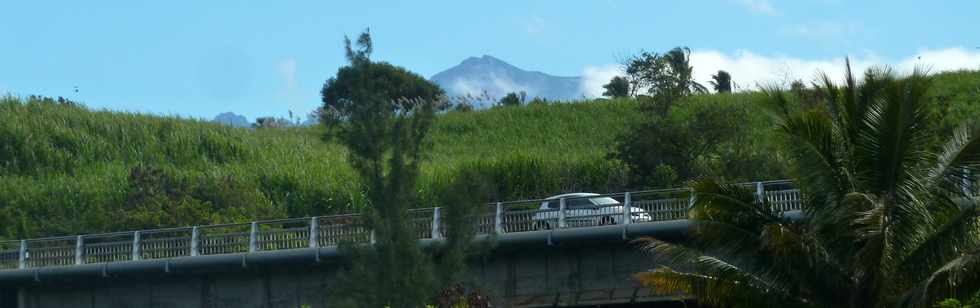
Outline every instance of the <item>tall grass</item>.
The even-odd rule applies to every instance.
[[[191,206],[201,217],[151,220],[142,224],[176,225],[207,222],[225,222],[291,216],[319,215],[351,211],[361,200],[357,177],[347,165],[345,150],[337,144],[323,141],[321,128],[250,129],[234,128],[194,119],[92,110],[47,99],[7,97],[0,99],[0,239],[116,230],[133,227],[124,223],[133,210],[128,202],[141,188],[132,180],[135,168],[156,167],[196,198]],[[539,198],[563,192],[580,191],[608,192],[629,188],[629,176],[621,163],[607,158],[618,136],[643,119],[635,100],[621,99],[508,107],[469,112],[451,112],[438,116],[431,133],[432,148],[419,181],[420,207],[437,205],[442,191],[464,170],[471,169],[493,183],[495,199]],[[940,74],[933,100],[946,102],[945,113],[956,115],[949,125],[980,116],[980,74],[973,72]],[[753,109],[745,124],[753,127],[744,144],[753,152],[773,151],[769,123],[755,104],[762,96],[750,93],[692,98],[707,103],[716,100],[736,101]],[[774,170],[746,170],[753,177],[765,177]],[[725,157],[715,157],[714,162],[724,162]]]

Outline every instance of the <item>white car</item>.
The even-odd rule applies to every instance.
[[[564,198],[566,207],[565,220],[565,226],[571,227],[622,224],[624,207],[620,202],[612,198],[593,193],[570,193],[550,197],[541,203],[539,210],[533,217],[535,230],[546,230],[556,228],[558,224],[560,200]],[[644,209],[637,207],[631,207],[632,222],[647,222],[652,221],[651,217]]]

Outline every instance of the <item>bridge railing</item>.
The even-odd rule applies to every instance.
[[[374,234],[367,226],[364,216],[359,214],[338,215],[162,229],[133,231],[10,241],[0,241],[0,270],[20,269],[193,256],[242,253],[316,247],[335,247],[346,243],[361,244],[374,243]],[[641,223],[686,219],[693,201],[690,189],[684,188],[592,195],[571,194],[556,198],[490,203],[470,218],[478,234],[498,234]],[[739,184],[756,189],[757,196],[763,197],[779,211],[799,210],[801,205],[799,192],[787,180]],[[409,211],[410,224],[417,239],[438,239],[446,236],[446,217],[442,208],[423,208]]]

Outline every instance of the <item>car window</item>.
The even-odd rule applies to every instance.
[[[580,198],[578,199],[566,199],[566,207],[573,208],[589,207],[593,206],[593,203],[588,200],[590,199]]]
[[[594,198],[590,199],[594,204],[599,205],[615,205],[620,203],[616,200],[612,198],[608,197],[597,197],[599,198]]]

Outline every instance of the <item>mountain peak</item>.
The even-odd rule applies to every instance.
[[[458,65],[433,75],[431,80],[439,85],[451,96],[480,96],[484,94],[488,95],[492,101],[509,93],[523,91],[527,93],[528,97],[539,97],[551,100],[561,100],[577,98],[581,96],[580,77],[560,77],[534,71],[527,71],[512,65],[504,61],[489,55],[484,55],[479,57],[468,57]]]
[[[513,66],[499,59],[489,55],[484,55],[481,57],[470,57],[462,61],[459,65],[499,65],[501,64],[507,66]]]

